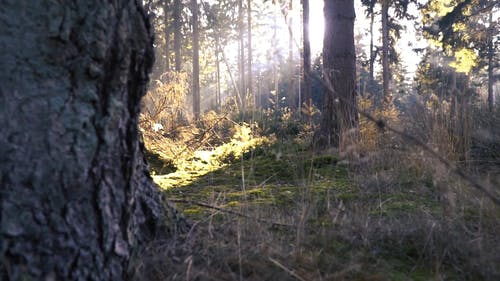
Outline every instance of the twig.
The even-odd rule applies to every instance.
[[[268,181],[277,175],[277,173],[274,173],[274,174],[270,176],[257,185],[256,188],[260,188],[264,186]]]
[[[201,135],[199,134],[194,136],[190,139],[184,142],[187,144],[181,152],[177,153],[175,158],[177,158],[185,152],[190,148],[194,150],[195,150],[202,146],[205,142],[203,139],[208,131],[212,130],[223,120],[230,120],[226,117],[229,113],[230,112],[226,112],[222,117],[217,118],[217,120],[211,127],[207,129],[202,131]],[[197,142],[199,144],[193,148],[192,146],[191,148],[191,144],[194,146]]]
[[[291,228],[295,228],[296,226],[297,225],[290,224],[286,224],[272,221],[253,217],[242,213],[216,206],[196,201],[182,199],[168,198],[167,200],[174,203],[181,203],[199,206],[202,207],[217,210],[226,213],[253,220],[261,223],[268,224],[275,226]]]
[[[285,271],[286,272],[297,279],[301,281],[307,281],[292,270],[290,269],[289,269],[282,264],[276,260],[270,257],[267,258],[274,264]]]

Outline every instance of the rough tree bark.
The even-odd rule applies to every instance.
[[[2,1],[0,12],[0,118],[1,125],[0,136],[0,280],[122,280],[126,278],[127,263],[136,247],[152,238],[160,230],[173,235],[177,216],[173,209],[165,208],[147,170],[137,127],[140,100],[144,93],[153,60],[152,35],[150,25],[138,1],[131,0],[115,1],[64,1],[57,4],[52,1],[13,1]]]
[[[356,60],[354,42],[354,23],[355,17],[354,0],[324,0],[325,32],[323,46],[323,72],[325,83],[323,102],[322,120],[320,126],[320,135],[318,141],[320,146],[339,146],[347,131],[358,127],[358,118],[356,84]]]

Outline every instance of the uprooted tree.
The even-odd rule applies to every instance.
[[[147,171],[137,127],[140,100],[145,92],[148,75],[153,62],[152,31],[139,1],[129,0],[107,2],[87,1],[65,1],[58,4],[51,1],[35,1],[28,5],[23,1],[4,1],[0,10],[0,115],[1,128],[0,134],[0,280],[123,280],[126,276],[127,264],[135,248],[161,231],[167,235],[173,235],[178,220],[174,210],[164,206]]]

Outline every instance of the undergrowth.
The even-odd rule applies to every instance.
[[[225,117],[216,122],[224,122],[225,126],[194,126],[190,136],[181,141],[170,139],[168,131],[161,134],[146,133],[145,142],[150,150],[171,162],[176,172],[154,176],[168,201],[173,202],[191,223],[191,230],[174,240],[158,240],[143,249],[132,264],[130,273],[133,280],[500,280],[500,247],[500,210],[482,194],[472,189],[467,181],[458,177],[422,149],[405,141],[403,137],[386,132],[380,132],[366,120],[362,120],[361,141],[345,148],[351,153],[335,150],[315,151],[311,133],[304,126],[299,133],[262,136],[262,132],[280,124],[257,125],[260,121],[250,124],[236,124]],[[436,126],[437,132],[430,134],[429,142],[449,154],[455,153],[453,148],[439,142],[447,136]],[[377,116],[390,118],[393,126],[402,126],[395,110],[388,112],[376,112]],[[498,170],[490,165],[486,175],[493,183]],[[189,145],[189,139],[196,139],[201,145],[195,148]],[[287,121],[286,128],[277,129],[280,133],[289,130],[291,121]],[[178,142],[183,149],[169,147]],[[479,170],[476,175],[485,176]]]

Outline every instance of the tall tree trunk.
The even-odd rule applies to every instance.
[[[312,106],[311,83],[311,51],[310,47],[309,24],[309,0],[302,0],[303,18],[303,85],[303,91],[302,89],[304,103],[306,108],[307,115],[306,118],[310,119],[310,111]]]
[[[174,28],[174,41],[175,63],[175,71],[180,72],[182,69],[181,44],[182,42],[182,35],[181,31],[182,27],[181,15],[182,9],[182,5],[181,0],[174,0],[173,14]]]
[[[458,136],[458,144],[457,146],[460,159],[463,163],[467,165],[470,158],[469,156],[471,138],[470,111],[472,96],[472,92],[469,87],[469,76],[463,73],[457,73],[457,79],[459,79],[461,86],[458,93],[457,104],[458,109],[457,116],[457,125],[456,132]]]
[[[290,73],[290,77],[288,93],[288,100],[289,98],[288,104],[290,109],[296,109],[295,102],[295,73],[294,60],[293,51],[294,41],[293,28],[292,30],[293,24],[293,0],[289,0],[288,7],[288,24],[287,22],[289,35],[288,58],[288,66]]]
[[[192,83],[193,101],[193,112],[195,120],[199,120],[200,116],[200,89],[199,74],[200,70],[199,63],[199,33],[198,10],[198,5],[197,0],[191,0],[192,17],[193,31],[193,79]]]
[[[325,0],[324,4],[325,28],[325,32],[323,46],[323,73],[325,81],[324,99],[324,103],[320,128],[320,134],[319,145],[324,146],[337,146],[341,144],[343,139],[347,136],[347,132],[358,127],[358,114],[356,96],[356,60],[354,42],[354,23],[355,17],[354,0]]]
[[[244,37],[245,31],[243,18],[244,20],[243,0],[238,0],[238,30],[239,48],[238,52],[239,72],[239,95],[240,93],[239,99],[240,105],[239,103],[240,110],[243,115],[245,114],[246,91],[245,80],[245,56]]]
[[[494,31],[493,16],[493,11],[490,11],[489,17],[488,38],[488,107],[490,112],[493,112],[494,108],[494,95],[493,91],[494,81],[494,50],[493,45],[494,35],[495,29]]]
[[[164,5],[164,23],[165,43],[165,57],[166,55],[165,62],[165,70],[166,72],[170,71],[170,36],[171,30],[169,17],[168,12],[170,8],[169,7],[169,2],[165,0]]]
[[[374,77],[374,65],[376,57],[376,55],[374,47],[374,31],[373,33],[375,15],[374,11],[374,7],[375,3],[372,3],[370,7],[370,47],[369,68],[369,84],[368,89],[369,95],[373,96],[375,94],[374,92],[375,88]]]
[[[381,17],[382,29],[382,61],[383,83],[383,98],[384,102],[390,101],[390,86],[389,51],[389,29],[388,22],[389,18],[388,14],[389,6],[389,0],[382,0],[381,14],[382,18]]]
[[[248,40],[247,61],[248,67],[247,80],[248,96],[253,99],[253,104],[255,110],[255,97],[253,93],[253,84],[252,63],[252,55],[253,57],[252,50],[252,9],[251,0],[247,0],[247,34]]]
[[[170,36],[171,38],[170,31],[170,27],[167,26],[165,30],[165,71],[168,72],[170,71]]]
[[[274,2],[274,6],[273,23],[273,31],[272,44],[273,48],[272,49],[273,69],[273,73],[274,91],[275,105],[274,110],[279,110],[280,106],[279,101],[279,81],[278,60],[277,47],[276,47],[278,42],[277,25],[277,16],[279,7],[279,3]]]
[[[0,121],[2,125],[0,138],[0,280],[125,280],[128,260],[136,247],[152,238],[165,222],[167,228],[161,231],[174,231],[175,211],[162,205],[159,194],[148,173],[137,128],[140,98],[144,95],[153,60],[152,35],[149,22],[138,1],[87,1],[84,6],[62,1],[56,5],[49,1],[34,1],[28,5],[23,1],[9,1],[0,11]]]
[[[221,79],[220,74],[221,76],[220,69],[220,62],[219,45],[220,45],[218,36],[217,38],[216,36],[216,50],[215,52],[216,58],[216,105],[217,111],[219,112],[221,108]]]

